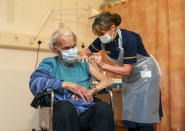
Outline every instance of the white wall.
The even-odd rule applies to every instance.
[[[60,0],[4,0],[0,0],[0,34],[2,30],[8,31],[13,33],[16,32],[20,33],[20,34],[16,34],[19,38],[20,42],[28,42],[21,34],[25,34],[29,37],[38,33],[39,32],[38,37],[38,39],[40,39],[45,42],[46,42],[51,34],[57,29],[60,22],[61,22],[66,26],[70,27],[76,34],[80,42],[82,42],[78,44],[84,43],[87,45],[91,44],[91,43],[95,37],[95,36],[92,31],[91,27],[93,20],[89,20],[88,17],[88,5],[98,10],[100,6],[103,2],[103,0],[61,0],[61,7],[60,4]],[[40,31],[39,30],[48,13],[51,9],[55,10],[54,12],[49,15],[48,20],[47,18],[43,27]],[[2,40],[2,39],[6,36],[1,35],[0,40],[0,45]],[[11,36],[10,35],[8,39],[15,39]],[[60,9],[62,9],[62,11],[56,11]],[[79,16],[77,20],[76,16]],[[77,10],[75,9],[79,7]],[[62,13],[61,15],[58,13]]]
[[[0,64],[1,62],[0,71],[0,104],[1,102],[0,121],[1,125],[0,127],[0,131],[30,131],[32,127],[38,128],[38,113],[34,108],[30,107],[30,104],[33,98],[33,97],[29,89],[28,82],[29,84],[29,78],[31,74],[34,70],[34,66],[36,61],[36,52],[31,51],[15,50],[4,49],[0,49]],[[40,52],[39,57],[39,62],[43,58],[49,56],[53,56],[53,54],[44,52]]]

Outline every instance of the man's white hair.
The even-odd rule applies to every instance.
[[[73,35],[74,36],[74,40],[76,44],[76,36],[70,29],[66,28],[61,28],[57,30],[52,34],[50,39],[48,45],[51,51],[54,51],[54,48],[53,48],[58,42],[58,40],[59,36],[63,35],[64,36],[69,36]]]

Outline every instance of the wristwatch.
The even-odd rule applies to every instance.
[[[95,86],[92,88],[95,92],[96,94],[98,91],[98,90]]]

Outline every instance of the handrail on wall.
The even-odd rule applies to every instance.
[[[128,0],[111,0],[107,2],[106,2],[100,6],[106,6],[107,5],[114,4],[126,1]]]
[[[48,12],[44,18],[41,24],[40,25],[40,26],[37,32],[33,35],[32,36],[29,42],[31,44],[33,44],[35,40],[43,28],[50,16],[54,11],[59,11],[60,14],[61,16],[61,12],[60,11],[63,11],[61,10],[56,10],[52,9],[49,11]],[[92,15],[96,15],[94,14],[97,13],[95,14],[100,13],[93,8],[89,6],[88,7],[87,9],[83,7],[79,7],[71,8],[69,9],[74,9],[83,8],[84,10],[89,12],[89,19],[93,17]],[[69,14],[71,15],[75,15],[78,20],[79,15],[80,16],[82,16],[76,13],[73,14]],[[60,22],[59,24],[61,24],[61,19]]]
[[[30,40],[30,44],[33,44],[36,38],[39,34],[42,29],[46,23],[49,17],[52,13],[54,10],[52,9],[49,11],[48,12],[42,22],[37,32],[33,35],[32,36]]]

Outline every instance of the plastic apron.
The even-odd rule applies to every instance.
[[[160,120],[159,113],[160,95],[161,79],[161,75],[160,68],[156,60],[151,56],[152,57],[147,57],[137,54],[137,63],[135,63],[131,72],[129,76],[123,76],[122,79],[122,83],[123,89],[122,87],[123,95],[123,101],[122,99],[123,105],[123,109],[122,107],[123,113],[123,120],[126,120],[139,123],[158,123]],[[123,65],[123,58],[124,50],[122,47],[122,39],[121,30],[117,29],[119,37],[119,50],[120,48],[119,58],[116,60],[112,58],[108,57],[109,58],[115,62],[120,65]],[[101,44],[103,49],[105,48],[103,44]]]

